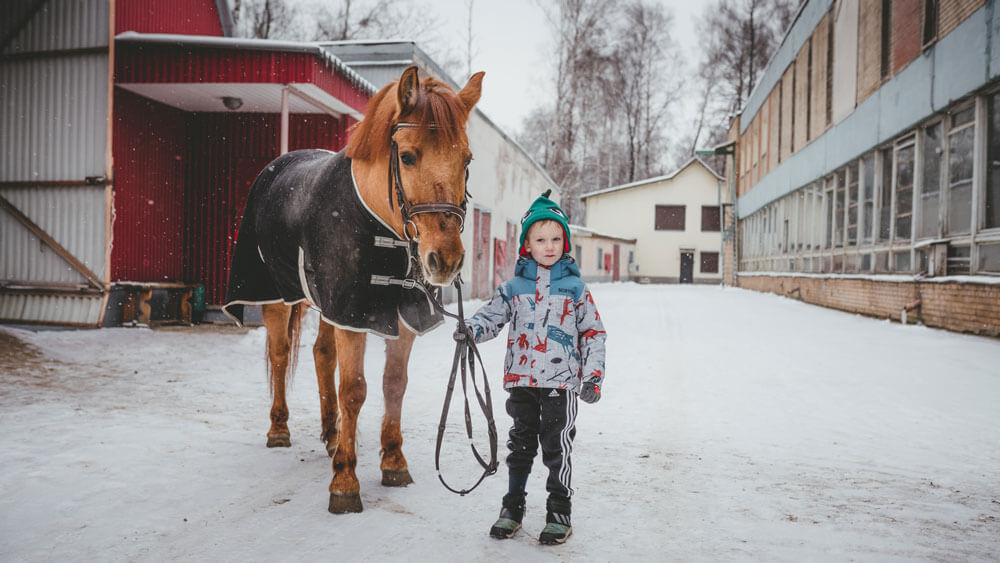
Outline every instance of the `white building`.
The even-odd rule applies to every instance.
[[[614,233],[618,236],[635,239],[635,253],[629,276],[636,281],[660,283],[720,283],[722,278],[721,265],[721,250],[720,211],[722,204],[728,202],[728,189],[723,189],[724,179],[695,156],[671,174],[595,191],[582,196],[586,206],[586,226],[596,231]]]

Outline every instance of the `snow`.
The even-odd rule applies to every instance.
[[[332,516],[327,510],[330,462],[321,443],[316,382],[307,343],[290,394],[292,448],[264,448],[270,403],[263,359],[264,330],[223,327],[33,331],[0,326],[0,421],[6,429],[0,440],[0,557],[6,561],[92,560],[353,561],[583,560],[604,561],[997,560],[1000,550],[1000,341],[850,315],[771,295],[721,287],[598,284],[591,286],[609,332],[608,373],[601,402],[580,407],[574,457],[574,534],[564,546],[539,546],[536,539],[544,523],[544,479],[539,459],[530,483],[525,527],[513,540],[497,541],[486,536],[506,487],[505,468],[466,497],[447,492],[437,480],[432,453],[453,348],[450,325],[416,340],[404,410],[404,450],[416,483],[406,488],[382,488],[378,466],[382,345],[371,338],[367,351],[368,397],[359,425],[359,473],[365,512]],[[480,475],[467,446],[457,398],[453,405],[442,466],[450,484],[466,488]],[[503,340],[483,345],[501,439],[508,429],[500,381]],[[473,412],[480,452],[485,450],[482,416]],[[316,331],[316,314],[310,314],[303,343]]]

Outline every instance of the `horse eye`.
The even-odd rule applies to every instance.
[[[407,166],[412,166],[416,165],[416,157],[413,153],[409,152],[405,152],[400,155],[400,159],[403,164]]]

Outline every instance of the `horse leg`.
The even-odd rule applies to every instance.
[[[334,378],[337,362],[337,352],[334,326],[321,321],[318,336],[313,349],[319,391],[322,422],[322,438],[325,443],[328,454],[333,457],[337,449],[338,443],[338,434],[337,421],[338,415],[337,392]]]
[[[355,332],[334,328],[338,364],[340,371],[339,405],[340,409],[340,420],[337,446],[332,463],[334,475],[329,488],[330,493],[329,512],[334,513],[361,512],[360,486],[355,471],[357,461],[355,440],[358,414],[366,398],[366,382],[364,378],[363,368],[366,334],[362,332]]]
[[[416,335],[406,328],[403,323],[399,323],[401,336],[395,340],[387,340],[386,349],[386,360],[383,378],[383,390],[385,405],[385,412],[382,424],[381,436],[382,454],[381,466],[382,474],[382,484],[386,486],[406,486],[413,482],[408,470],[407,463],[401,449],[403,441],[401,430],[401,413],[402,403],[408,380],[407,368],[410,352]]]
[[[267,354],[270,371],[270,381],[273,401],[270,413],[271,426],[267,434],[267,447],[291,447],[290,434],[287,424],[289,413],[286,400],[286,377],[290,362],[291,344],[288,329],[292,308],[284,303],[262,305],[262,315],[267,334]]]

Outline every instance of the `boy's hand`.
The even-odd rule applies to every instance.
[[[595,403],[600,400],[601,394],[600,388],[595,384],[591,382],[584,382],[579,395],[580,399],[586,403],[590,404]]]

